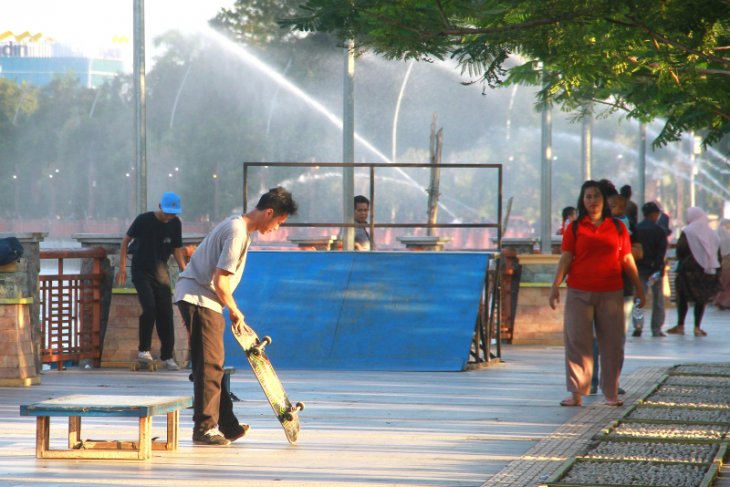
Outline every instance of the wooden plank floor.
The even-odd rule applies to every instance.
[[[44,372],[41,385],[28,388],[0,388],[0,485],[204,486],[489,486],[489,480],[580,413],[580,408],[562,408],[557,404],[565,395],[563,352],[561,347],[503,346],[504,363],[478,371],[459,373],[412,373],[312,371],[278,371],[292,400],[306,402],[307,408],[302,414],[302,433],[298,446],[289,446],[253,376],[243,368],[231,377],[231,390],[244,400],[234,405],[239,418],[252,426],[250,435],[226,448],[193,446],[191,410],[181,412],[179,451],[168,452],[154,451],[150,462],[35,459],[35,418],[19,417],[19,405],[69,394],[138,394],[185,395],[193,393],[187,371],[132,372],[128,370],[93,369]],[[709,309],[705,324],[709,337],[628,338],[625,374],[631,374],[643,367],[669,366],[681,362],[730,361],[730,333],[726,332],[730,313]],[[136,420],[90,418],[84,422],[81,438],[125,440],[136,437]],[[51,441],[64,445],[67,424],[64,418],[51,419]],[[164,436],[164,415],[153,421],[153,436]],[[673,325],[674,315],[670,309],[667,322]]]

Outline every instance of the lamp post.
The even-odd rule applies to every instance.
[[[144,0],[134,0],[133,13],[133,49],[135,109],[135,152],[137,184],[136,189],[137,213],[141,213],[147,210],[147,175],[146,152],[146,113],[145,90],[145,46],[144,23]]]
[[[346,45],[343,91],[343,162],[354,163],[354,85],[355,63],[355,48],[353,40],[347,40]],[[345,222],[350,223],[354,222],[354,167],[343,167],[343,217]],[[354,250],[354,227],[345,227],[343,237],[343,250]]]

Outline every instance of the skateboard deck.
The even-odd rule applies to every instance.
[[[131,366],[131,370],[134,371],[146,370],[151,371],[156,371],[159,365],[158,361],[154,360],[137,359],[136,361],[132,362]]]
[[[300,427],[298,412],[304,409],[304,403],[292,405],[270,361],[265,352],[265,347],[271,343],[271,339],[267,337],[260,339],[254,331],[239,334],[232,328],[233,334],[246,354],[249,363],[276,416],[283,428],[289,443],[295,444],[298,438]]]

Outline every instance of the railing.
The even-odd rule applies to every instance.
[[[64,362],[71,361],[91,360],[96,366],[100,362],[102,345],[100,333],[101,311],[101,261],[107,256],[104,248],[84,248],[82,249],[66,249],[40,250],[41,262],[53,259],[57,260],[57,274],[40,274],[40,317],[43,340],[41,347],[41,361],[45,364],[55,364],[60,371],[64,368]],[[81,265],[79,271],[68,272],[64,267],[64,260],[90,259],[91,271],[84,273],[85,265]]]

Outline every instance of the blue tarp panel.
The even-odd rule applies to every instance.
[[[424,371],[457,371],[465,368],[473,335],[475,322],[489,257],[486,253],[419,252],[290,252],[250,251],[243,278],[234,295],[248,323],[261,336],[270,335],[273,342],[266,350],[275,368]],[[231,333],[226,331],[226,364],[247,368],[247,360]]]

